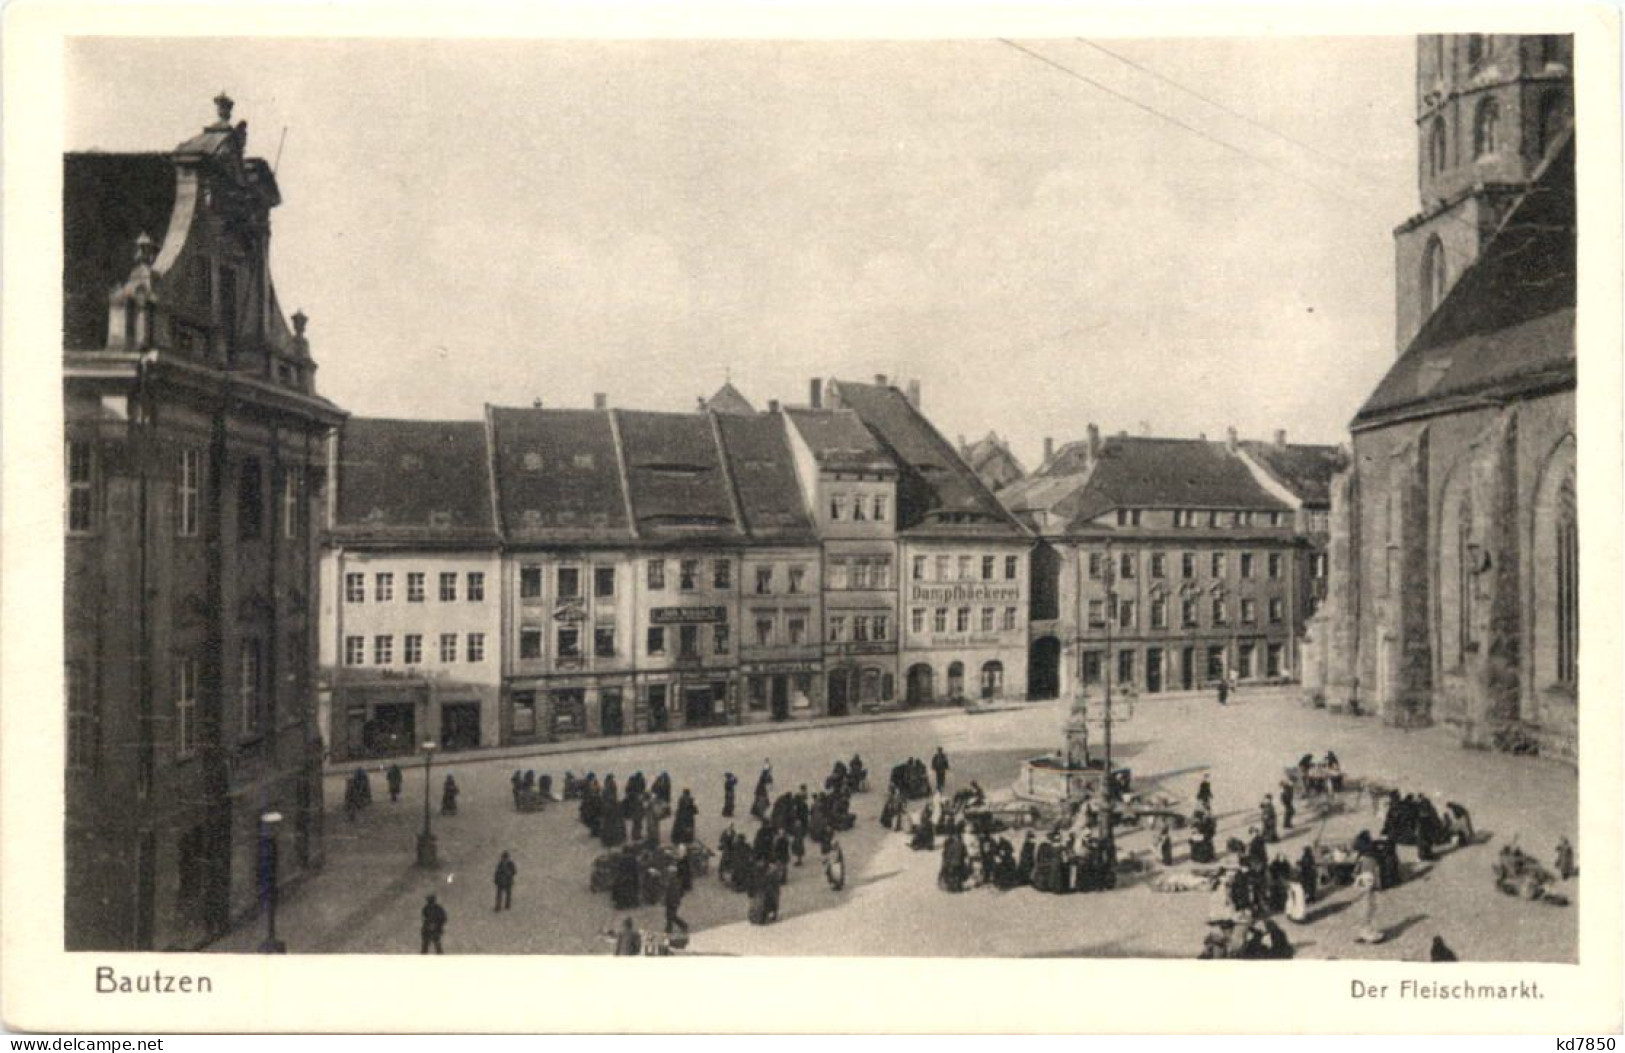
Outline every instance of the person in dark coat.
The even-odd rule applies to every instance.
[[[646,814],[645,801],[645,793],[633,793],[632,780],[629,780],[626,797],[623,802],[622,815],[628,820],[630,841],[637,844],[643,840]]]
[[[1268,851],[1265,839],[1262,832],[1255,827],[1250,830],[1249,840],[1246,845],[1245,860],[1256,865],[1261,869],[1268,864]]]
[[[1299,860],[1296,871],[1298,883],[1302,886],[1306,903],[1312,904],[1316,901],[1318,878],[1318,865],[1312,847],[1306,846]]]
[[[522,770],[515,769],[512,774],[510,781],[513,801],[516,808],[519,806],[523,793],[524,783]]]
[[[1560,838],[1556,848],[1554,864],[1554,869],[1562,880],[1567,881],[1578,873],[1577,869],[1575,852],[1569,840],[1565,836]]]
[[[516,865],[512,860],[508,851],[503,851],[494,873],[496,896],[495,910],[511,909],[512,901],[512,893],[517,871]]]
[[[1035,851],[1032,884],[1036,891],[1047,893],[1057,891],[1057,873],[1058,851],[1054,841],[1054,834],[1051,838],[1037,845]]]
[[[640,905],[641,879],[641,866],[636,852],[628,846],[623,848],[615,857],[614,875],[611,888],[613,904],[618,910],[633,910]]]
[[[438,903],[435,895],[431,894],[426,897],[426,901],[421,913],[421,954],[427,954],[432,945],[436,954],[443,954],[442,939],[448,920],[447,911]]]
[[[1196,795],[1197,800],[1205,811],[1212,812],[1212,806],[1213,792],[1209,776],[1204,773]]]
[[[600,840],[606,848],[617,848],[626,842],[626,825],[621,804],[613,794],[614,787],[612,782],[606,779],[600,811]]]
[[[641,771],[636,771],[627,779],[622,798],[627,801],[633,800],[646,791],[648,787],[646,779]]]
[[[935,777],[936,790],[940,793],[944,791],[947,774],[950,769],[950,763],[942,747],[939,744],[931,762],[931,767]]]
[[[938,879],[939,887],[947,891],[956,893],[962,891],[965,876],[966,848],[958,834],[950,834],[944,841]]]
[[[1227,704],[1229,692],[1229,685],[1228,680],[1224,678],[1220,678],[1217,685],[1217,696],[1218,704],[1222,706]]]
[[[689,924],[678,914],[686,889],[685,884],[675,867],[668,867],[664,885],[664,902],[666,933],[671,933],[674,927],[681,928],[684,933],[689,932]]]
[[[724,800],[721,815],[726,818],[733,818],[735,811],[735,798],[738,779],[733,773],[729,772],[724,775]]]
[[[782,874],[786,873],[791,861],[791,847],[789,835],[779,830],[774,836],[772,852],[772,861]]]
[[[1284,780],[1280,783],[1279,794],[1282,812],[1282,825],[1284,829],[1291,830],[1293,826],[1294,810],[1294,791],[1290,781]]]
[[[1429,958],[1430,962],[1458,962],[1458,957],[1439,935],[1435,935],[1431,944]]]
[[[676,805],[671,833],[671,840],[673,844],[687,845],[693,842],[695,836],[696,822],[698,809],[689,790],[685,788],[682,792]]]
[[[1277,817],[1274,805],[1270,795],[1265,795],[1260,807],[1260,823],[1262,836],[1267,843],[1276,843],[1280,840],[1277,828]]]
[[[457,815],[457,798],[460,792],[459,788],[453,776],[449,774],[445,777],[443,786],[441,810],[441,815]]]
[[[1020,884],[1026,885],[1032,883],[1036,857],[1036,844],[1033,832],[1028,831],[1021,847],[1017,867],[1017,875]]]
[[[651,788],[652,795],[666,805],[671,805],[672,783],[670,776],[665,772],[661,772],[656,778]]]
[[[392,803],[398,802],[402,791],[403,775],[399,765],[392,764],[387,771],[386,778],[388,789]]]
[[[602,800],[600,788],[590,775],[579,787],[580,801],[578,811],[579,819],[588,829],[593,838],[599,837],[601,832]]]
[[[612,931],[605,934],[614,940],[613,956],[642,956],[642,935],[636,928],[633,919],[629,916],[623,919],[622,927],[618,932]]]
[[[772,859],[775,836],[773,828],[764,821],[759,827],[755,836],[752,848],[752,855],[757,862],[770,863]]]
[[[920,822],[916,826],[910,844],[911,848],[917,850],[933,850],[935,846],[935,825],[932,806],[928,802],[923,810]]]

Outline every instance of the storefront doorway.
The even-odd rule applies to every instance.
[[[480,721],[479,704],[474,702],[441,703],[441,744],[443,749],[454,750],[478,748],[480,744]]]
[[[623,694],[620,688],[604,688],[600,690],[601,711],[600,732],[606,736],[618,736],[624,734],[624,717]]]
[[[1146,662],[1146,693],[1160,693],[1163,689],[1163,648],[1153,647],[1147,649]]]
[[[1055,636],[1045,636],[1033,642],[1030,649],[1029,662],[1028,696],[1033,700],[1046,700],[1058,697],[1060,689],[1061,644]]]
[[[410,754],[418,751],[415,727],[415,704],[410,702],[396,703],[378,703],[373,708],[372,718],[366,723],[364,736],[367,752],[373,755]]]
[[[1181,688],[1186,691],[1193,690],[1195,682],[1195,648],[1186,646],[1181,652],[1180,665],[1180,680]]]
[[[684,686],[683,693],[686,726],[695,727],[708,726],[723,723],[726,715],[721,710],[719,689],[713,685]]]
[[[849,666],[830,671],[828,682],[828,708],[830,716],[842,716],[847,715],[856,692],[857,671]]]
[[[907,675],[906,700],[910,706],[931,704],[934,700],[934,671],[929,664],[921,663],[910,667]]]
[[[771,678],[771,705],[773,720],[780,721],[788,719],[790,706],[789,687],[789,678],[785,675],[776,675]]]

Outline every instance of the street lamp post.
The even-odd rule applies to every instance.
[[[274,954],[286,954],[286,945],[276,936],[276,910],[279,897],[278,880],[278,848],[275,830],[284,817],[277,811],[266,811],[260,815],[260,894],[267,921],[266,937],[260,948],[261,953]]]
[[[1113,623],[1118,616],[1116,586],[1116,567],[1111,545],[1109,540],[1105,547],[1104,583],[1106,587],[1106,637],[1104,682],[1105,818],[1108,861],[1115,867],[1115,807],[1116,790],[1113,768],[1112,745],[1112,684],[1114,656],[1112,652]]]
[[[438,867],[437,848],[436,841],[431,830],[431,818],[432,758],[437,745],[432,741],[425,741],[422,746],[425,757],[425,779],[423,828],[417,839],[417,865],[425,869]]]

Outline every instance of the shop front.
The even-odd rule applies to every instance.
[[[897,677],[897,656],[892,645],[854,642],[827,646],[825,655],[827,711],[829,716],[842,716],[855,713],[894,708],[898,700]]]
[[[745,721],[806,719],[817,715],[815,700],[819,695],[821,663],[814,659],[800,661],[746,662],[741,667],[741,680],[745,697],[743,709]]]

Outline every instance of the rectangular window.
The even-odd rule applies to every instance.
[[[614,597],[616,575],[614,567],[594,567],[594,592],[596,597],[600,599],[609,599]]]
[[[1317,580],[1323,580],[1327,577],[1328,557],[1326,553],[1318,553],[1313,555],[1312,560],[1312,575]]]
[[[365,638],[360,635],[351,635],[345,637],[345,665],[350,666],[362,666],[365,661]]]
[[[869,632],[870,620],[869,616],[857,615],[853,617],[853,641],[864,642],[869,640],[870,636]]]
[[[1282,672],[1283,645],[1278,643],[1267,644],[1266,659],[1266,676],[1273,678],[1280,677]]]
[[[581,594],[581,577],[579,568],[573,567],[558,567],[556,578],[556,598],[560,600],[580,598]]]
[[[534,565],[526,565],[521,567],[520,576],[520,599],[537,599],[541,597],[542,591],[542,578],[541,567]]]
[[[483,662],[485,654],[485,633],[469,633],[467,637],[467,661],[471,663]],[[455,636],[452,636],[453,645],[455,649]]]
[[[661,559],[649,559],[646,564],[646,578],[647,588],[652,591],[661,591],[665,589],[665,561]]]
[[[774,620],[772,614],[758,614],[754,620],[754,642],[757,647],[764,647],[769,645],[773,642]]]
[[[1199,624],[1197,600],[1187,598],[1181,602],[1182,628],[1196,628]]]
[[[679,627],[679,657],[685,659],[694,659],[699,657],[699,627],[694,625],[684,625]]]
[[[88,533],[95,528],[95,471],[93,447],[89,441],[69,441],[66,445],[68,495],[67,528],[70,533]]]
[[[718,655],[726,655],[730,649],[730,628],[727,624],[720,623],[713,625],[713,643],[714,653]]]
[[[1019,567],[1019,556],[1007,556],[1005,560],[1005,571],[1004,575],[1006,580],[1016,580],[1018,575]]]
[[[241,727],[244,734],[251,734],[259,730],[261,713],[261,659],[260,642],[256,639],[244,639],[241,644],[239,667],[239,695]],[[388,664],[387,660],[377,664]]]
[[[422,636],[418,634],[408,634],[404,636],[403,653],[403,662],[407,665],[416,665],[422,663]]]
[[[768,594],[772,593],[773,573],[773,567],[756,567],[755,582],[755,593],[760,594]]]
[[[1240,605],[1241,623],[1250,625],[1256,623],[1256,601],[1250,598],[1242,598]]]
[[[873,639],[877,641],[886,641],[889,637],[889,618],[885,615],[877,615],[873,617]]]
[[[984,556],[982,560],[982,580],[991,580],[995,577],[996,563],[996,557],[992,556]]]
[[[846,502],[845,495],[835,494],[830,497],[830,517],[832,521],[840,521],[845,518]]]
[[[943,555],[937,556],[935,562],[936,580],[941,581],[946,581],[951,579],[951,557]]]
[[[846,631],[846,617],[838,615],[833,615],[828,618],[828,642],[844,642]]]
[[[1282,558],[1280,553],[1269,553],[1267,560],[1267,572],[1269,580],[1279,580],[1281,576],[1282,564]]]
[[[353,572],[345,574],[345,599],[347,603],[359,604],[365,602],[365,577],[363,573]]]
[[[1135,652],[1126,650],[1118,652],[1118,665],[1117,676],[1118,682],[1124,685],[1132,685],[1135,681]]]
[[[1150,608],[1151,620],[1151,627],[1157,629],[1163,629],[1167,627],[1167,606],[1165,600],[1158,599],[1152,601]]]
[[[966,555],[958,557],[958,580],[970,580],[973,575],[973,557]]]
[[[794,565],[788,568],[788,593],[793,594],[799,594],[803,592],[805,587],[805,567],[798,565]]]
[[[197,748],[197,705],[198,665],[195,659],[188,657],[179,659],[176,666],[177,682],[176,725],[176,738],[175,745],[177,756],[182,758],[191,756]]]
[[[883,522],[887,520],[888,512],[888,504],[886,495],[876,495],[873,499],[873,519],[878,522]]]
[[[1004,610],[1003,625],[1003,629],[1007,631],[1016,629],[1018,618],[1018,607],[1006,607]]]
[[[569,625],[558,627],[556,636],[557,646],[556,654],[561,659],[581,657],[581,631],[578,626]]]
[[[921,581],[925,580],[927,558],[923,556],[914,556],[912,560],[912,579],[916,581]]]
[[[535,695],[534,691],[523,691],[512,694],[513,733],[518,736],[530,736],[536,733],[536,718]]]
[[[679,587],[680,591],[694,591],[697,587],[697,579],[699,571],[699,561],[692,559],[680,560],[680,568]]]
[[[847,560],[832,560],[826,566],[826,588],[830,590],[843,590],[848,588],[849,577]]]
[[[1269,602],[1269,619],[1272,624],[1278,624],[1282,622],[1284,618],[1284,601],[1280,598],[1272,598]]]
[[[594,628],[594,653],[596,657],[605,658],[614,657],[616,653],[616,635],[614,626],[599,626]]]
[[[666,639],[665,626],[654,626],[647,629],[646,640],[646,651],[649,656],[664,655],[666,651]]]
[[[442,633],[439,637],[439,661],[445,665],[457,662],[457,644],[458,638],[455,633]],[[539,652],[539,639],[537,644]]]
[[[374,591],[375,601],[380,603],[391,602],[393,598],[393,574],[389,572],[375,573],[375,586]]]
[[[1239,679],[1250,679],[1254,673],[1253,664],[1255,645],[1249,641],[1239,645],[1238,650],[1237,673]]]
[[[1223,645],[1210,645],[1207,650],[1207,679],[1214,680],[1223,678],[1225,673],[1225,649]]]
[[[374,664],[381,666],[391,665],[393,661],[393,635],[376,635],[374,639]]]
[[[1105,601],[1097,599],[1090,599],[1088,603],[1087,618],[1089,627],[1102,628],[1106,625],[1105,608]]]
[[[1222,513],[1218,511],[1210,511],[1208,517],[1208,526],[1211,528],[1217,528],[1221,526],[1222,520]]]
[[[421,603],[425,601],[426,595],[426,575],[422,572],[407,572],[407,601],[413,603]]]
[[[177,496],[177,533],[183,537],[196,537],[200,529],[199,500],[201,474],[201,451],[194,449],[182,449]]]
[[[554,735],[565,735],[581,733],[585,725],[585,693],[582,688],[554,690],[551,694],[552,702],[552,730]]]
[[[754,711],[766,710],[768,704],[767,691],[768,677],[752,676],[747,679],[748,696],[747,701],[748,708]]]
[[[1162,552],[1153,552],[1150,557],[1150,574],[1153,579],[1162,579],[1166,577],[1166,554]]]
[[[261,535],[264,513],[263,473],[259,459],[250,457],[242,462],[239,473],[238,500],[238,515],[239,537],[244,540],[258,539]]]
[[[1090,552],[1088,555],[1088,577],[1092,580],[1100,580],[1102,576],[1104,559],[1103,554],[1098,552]]]
[[[866,502],[863,494],[854,495],[852,507],[853,516],[852,517],[854,521],[864,521],[867,519],[866,512]]]
[[[1133,580],[1136,576],[1137,562],[1133,553],[1121,553],[1119,559],[1119,569],[1120,577],[1125,580]]]
[[[441,572],[438,577],[439,585],[438,595],[441,602],[451,602],[457,599],[457,574],[453,572]]]
[[[283,536],[289,540],[300,536],[300,513],[302,482],[302,471],[297,465],[283,468],[282,483]]]
[[[1242,579],[1251,579],[1253,576],[1254,554],[1250,552],[1242,552],[1239,558],[1239,574]]]
[[[1102,678],[1102,653],[1098,651],[1084,651],[1081,656],[1081,677],[1083,682],[1087,684],[1099,684]]]
[[[541,629],[537,627],[522,627],[520,631],[520,659],[530,661],[536,661],[542,659],[543,643],[543,634]]]
[[[805,643],[807,620],[804,614],[791,615],[787,620],[787,642],[794,647]]]
[[[1210,562],[1210,576],[1214,578],[1224,578],[1226,569],[1226,562],[1225,553],[1219,552],[1211,553]]]
[[[1216,626],[1222,626],[1227,624],[1227,614],[1224,599],[1212,599],[1211,606],[1212,624]]]
[[[933,631],[937,633],[943,633],[947,631],[948,621],[948,610],[944,607],[939,607],[934,610],[933,619]]]
[[[850,587],[854,589],[862,590],[870,588],[870,575],[871,561],[864,559],[856,559],[851,562]]]
[[[875,589],[885,589],[890,587],[890,576],[891,560],[887,558],[879,558],[872,561],[871,574],[871,587]]]
[[[1194,579],[1196,575],[1196,558],[1194,553],[1186,552],[1181,554],[1181,578],[1187,580]]]
[[[971,615],[971,608],[967,607],[959,607],[956,613],[956,632],[964,633],[970,631]]]
[[[1135,601],[1124,599],[1119,602],[1118,609],[1118,615],[1119,627],[1126,629],[1134,627],[1135,623]]]
[[[981,631],[985,633],[994,631],[996,614],[995,608],[991,607],[983,607],[981,610],[980,621]]]

